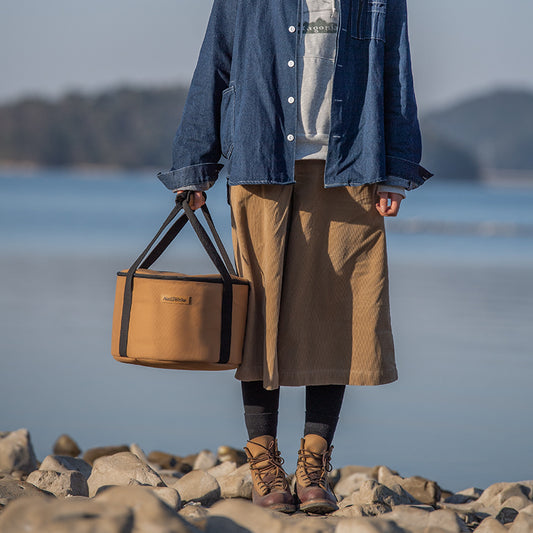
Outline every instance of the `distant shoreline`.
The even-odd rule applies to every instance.
[[[12,172],[21,173],[49,172],[55,170],[61,172],[77,172],[84,173],[105,174],[115,172],[130,172],[138,174],[156,174],[164,169],[155,167],[127,167],[118,165],[114,165],[87,163],[65,166],[51,166],[43,165],[30,161],[0,161],[0,173]],[[452,182],[473,184],[478,183],[493,187],[533,187],[533,169],[505,169],[483,168],[478,178],[456,180],[439,177],[436,181],[442,180],[448,183]]]

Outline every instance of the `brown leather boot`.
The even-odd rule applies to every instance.
[[[286,513],[293,513],[296,509],[293,496],[290,491],[285,472],[282,467],[283,460],[277,447],[277,440],[267,434],[250,440],[244,449],[248,458],[253,481],[252,498],[253,503],[266,508]]]
[[[333,445],[328,449],[327,442],[322,436],[310,434],[302,438],[299,452],[296,473],[296,494],[299,505],[301,511],[319,514],[329,513],[338,509],[337,500],[329,484],[327,477],[328,472],[331,471],[330,458]]]

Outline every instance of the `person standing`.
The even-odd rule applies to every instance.
[[[174,139],[172,169],[157,175],[166,187],[175,192],[194,190],[190,205],[197,210],[204,202],[203,192],[215,184],[220,170],[227,164],[227,197],[231,210],[232,238],[238,275],[250,279],[250,294],[242,363],[234,376],[241,381],[245,420],[249,439],[245,449],[253,476],[253,503],[283,512],[303,511],[322,514],[337,510],[336,498],[328,482],[332,444],[346,385],[380,385],[398,380],[390,320],[387,258],[384,216],[396,216],[407,191],[418,187],[434,174],[421,166],[421,141],[409,50],[406,0],[215,0],[181,119]],[[305,432],[300,442],[294,496],[290,491],[276,439],[280,386],[306,386]]]

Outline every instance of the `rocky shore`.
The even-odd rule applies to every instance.
[[[339,510],[326,516],[313,516],[300,512],[289,515],[264,510],[251,503],[251,477],[243,451],[221,445],[216,453],[206,450],[184,457],[155,450],[146,455],[137,444],[87,449],[83,454],[74,440],[66,435],[59,436],[51,454],[38,463],[27,429],[10,432],[0,432],[0,533],[36,532],[41,533],[283,533],[372,533],[454,533],[474,531],[478,533],[518,533],[533,532],[533,481],[495,483],[484,490],[473,487],[454,493],[442,489],[437,482],[416,476],[403,477],[386,466],[347,466],[334,470],[330,477],[339,502]]]

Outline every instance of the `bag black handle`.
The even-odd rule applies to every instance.
[[[219,363],[226,363],[230,357],[233,289],[232,276],[236,276],[233,266],[215,227],[209,211],[204,203],[202,210],[223,258],[221,258],[206,231],[199,221],[189,204],[192,191],[176,195],[176,204],[152,240],[131,266],[127,273],[125,283],[119,349],[119,355],[127,358],[127,346],[128,334],[131,312],[134,274],[142,263],[142,268],[148,268],[164,251],[185,225],[189,221],[212,262],[222,276],[223,286],[222,305],[221,346]],[[184,213],[171,227],[151,253],[146,257],[163,232],[182,209]],[[208,196],[203,192],[205,200]]]

